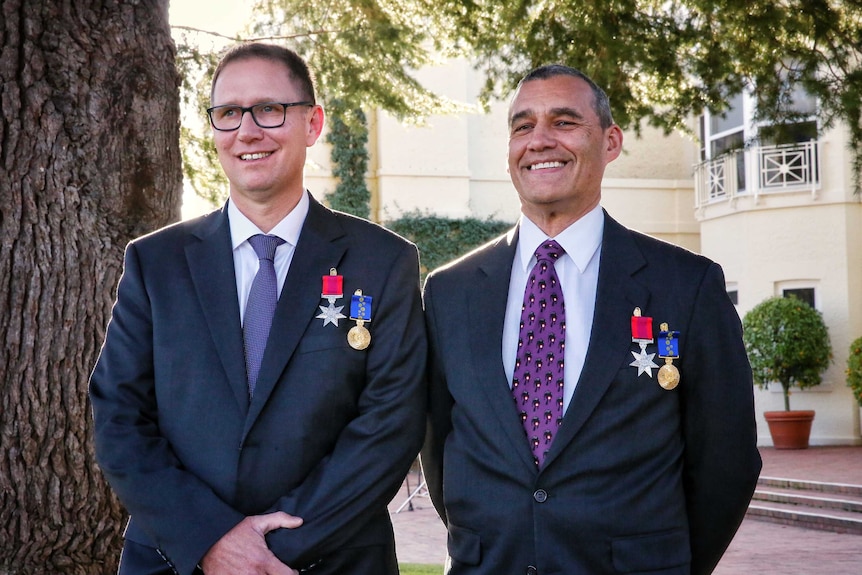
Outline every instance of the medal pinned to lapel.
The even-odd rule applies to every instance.
[[[364,350],[370,345],[371,339],[370,332],[364,326],[365,322],[371,322],[372,306],[372,297],[363,294],[361,289],[357,289],[354,293],[352,297],[350,309],[350,319],[356,321],[356,325],[349,330],[348,335],[348,342],[351,347],[357,350]]]
[[[652,375],[651,370],[659,367],[653,360],[655,353],[647,353],[646,349],[647,345],[653,343],[652,332],[652,317],[642,316],[641,308],[635,307],[631,321],[632,341],[639,344],[641,353],[631,352],[635,360],[628,365],[638,368],[638,376],[646,373],[651,379]]]
[[[319,306],[321,313],[315,317],[318,319],[322,319],[324,327],[330,323],[337,327],[340,319],[347,318],[341,312],[344,306],[335,306],[335,302],[343,296],[343,276],[338,275],[335,268],[331,268],[329,275],[322,276],[322,290],[321,297],[329,301],[329,306]]]
[[[678,369],[673,363],[673,359],[679,359],[679,331],[670,331],[667,323],[661,323],[658,343],[659,351],[659,357],[664,358],[666,363],[659,369],[658,376],[658,381],[662,388],[669,390],[676,388],[680,381],[680,374]]]

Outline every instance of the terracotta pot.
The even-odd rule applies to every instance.
[[[768,411],[763,413],[768,424],[774,447],[778,449],[808,449],[811,428],[815,413],[813,410],[804,410],[800,411]]]

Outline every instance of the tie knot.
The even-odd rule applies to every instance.
[[[252,236],[248,239],[259,259],[264,259],[273,261],[275,253],[277,247],[286,242],[282,238],[272,235],[257,234]]]
[[[566,251],[554,240],[546,240],[539,245],[535,252],[538,261],[546,260],[554,263]]]

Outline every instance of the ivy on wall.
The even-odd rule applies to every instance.
[[[331,208],[365,218],[370,216],[370,193],[365,180],[368,163],[368,153],[367,149],[368,133],[367,121],[364,113],[360,108],[348,108],[343,101],[336,99],[327,104],[330,111],[330,128],[325,139],[331,146],[332,173],[339,181],[334,191],[326,197]]]
[[[334,191],[326,197],[331,208],[365,218],[370,216],[370,194],[365,179],[369,157],[367,149],[368,131],[366,118],[361,109],[347,107],[343,101],[336,99],[328,102],[330,128],[325,140],[331,145],[332,173],[339,181]],[[420,252],[423,279],[428,272],[466,253],[508,230],[513,224],[489,219],[468,218],[455,220],[414,211],[404,214],[399,218],[385,223],[386,227],[416,243]]]
[[[423,280],[427,273],[465,254],[479,246],[509,230],[514,224],[490,219],[467,218],[463,219],[450,219],[426,214],[416,211],[404,214],[400,218],[386,222],[386,227],[416,243],[420,253],[421,268]]]

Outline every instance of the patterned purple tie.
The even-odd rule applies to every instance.
[[[555,240],[546,240],[534,252],[538,260],[529,276],[524,296],[516,361],[513,377],[512,392],[537,465],[541,467],[563,417],[564,358],[565,340],[565,315],[562,289],[553,264],[565,252]]]
[[[276,236],[258,234],[248,238],[259,259],[259,268],[252,282],[246,306],[243,324],[243,331],[249,395],[253,395],[278,298],[276,273],[274,267],[274,256],[277,247],[286,241]]]

